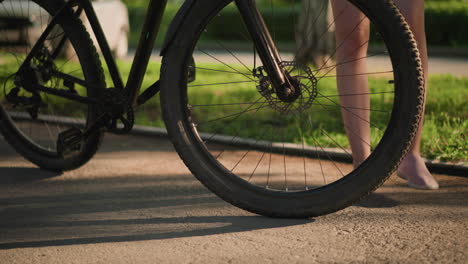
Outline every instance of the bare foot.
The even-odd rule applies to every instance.
[[[439,184],[434,178],[428,170],[421,156],[415,154],[409,153],[404,159],[401,163],[396,174],[400,177],[408,181],[408,185],[414,188],[421,189],[425,189],[434,190],[439,188]]]

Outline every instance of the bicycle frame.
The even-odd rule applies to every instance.
[[[96,14],[91,4],[90,0],[79,0],[89,21],[109,70],[111,77],[116,88],[125,89],[126,95],[130,102],[136,103],[136,98],[139,92],[154,45],[155,40],[157,36],[162,18],[167,2],[167,0],[150,0],[146,16],[136,52],[131,68],[128,80],[126,86],[124,87],[123,82],[114,59],[113,59],[110,48]]]
[[[134,106],[140,105],[159,91],[159,80],[145,90],[139,99],[138,97],[142,83],[160,26],[162,18],[168,0],[150,0],[148,7],[147,12],[130,72],[126,85],[124,86],[122,79],[116,63],[113,57],[108,43],[90,0],[73,0],[80,4],[88,19],[110,73],[115,88],[124,89],[127,98],[129,102],[133,102]],[[289,82],[284,72],[280,66],[281,60],[270,34],[262,17],[255,4],[255,0],[234,0],[239,10],[258,51],[259,56],[273,85],[277,89],[283,89]]]
[[[73,7],[77,7],[75,14],[79,15],[83,12],[86,14],[107,66],[115,88],[122,91],[127,103],[135,107],[142,104],[159,92],[159,80],[146,89],[143,93],[139,95],[142,83],[160,26],[167,0],[150,0],[146,16],[136,52],[126,86],[124,84],[116,63],[112,55],[109,45],[90,0],[70,0],[59,10],[43,33],[23,64],[28,66],[28,62],[40,47],[55,25],[55,21],[62,16],[64,10]],[[241,14],[247,28],[253,40],[256,49],[274,89],[280,97],[285,96],[296,88],[282,68],[280,57],[264,21],[255,4],[255,0],[234,0]],[[88,104],[99,104],[99,99],[85,97],[71,93],[36,85],[36,90]],[[174,20],[178,23],[182,22],[185,14],[190,11],[190,5],[198,0],[187,0],[184,4],[184,12],[179,12]],[[62,78],[72,82],[81,83],[78,79],[63,74]],[[169,35],[169,43],[166,39],[165,46],[170,45],[171,39],[175,32]],[[54,56],[59,55],[59,48],[54,52]],[[59,46],[63,47],[65,36]],[[254,75],[256,69],[252,69]]]

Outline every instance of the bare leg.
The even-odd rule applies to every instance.
[[[417,188],[430,189],[438,189],[438,184],[437,182],[430,173],[420,155],[420,145],[422,130],[422,120],[415,138],[408,154],[401,164],[398,170],[399,175],[407,179],[410,185]],[[428,66],[428,61],[425,30],[424,25],[424,0],[395,0],[395,2],[405,17],[413,32],[419,48],[421,59],[423,64],[424,74],[426,78],[426,86],[427,88]]]
[[[332,0],[333,11],[335,19],[336,41],[336,45],[337,75],[342,77],[337,77],[337,85],[340,96],[340,104],[346,107],[341,109],[342,114],[347,136],[349,140],[353,157],[354,166],[356,166],[364,161],[370,154],[370,140],[369,111],[360,109],[369,109],[370,103],[368,92],[368,76],[357,74],[367,72],[367,65],[366,60],[358,59],[365,57],[367,53],[369,34],[369,22],[359,10],[345,0]],[[351,94],[363,94],[361,95],[348,96]]]
[[[362,14],[345,0],[331,0],[336,21],[336,40],[338,49],[336,55],[338,64],[355,59],[365,57],[367,53],[367,47],[366,42],[369,38],[369,22],[363,19]],[[337,70],[337,75],[346,75],[351,77],[337,77],[337,83],[341,105],[349,107],[369,108],[369,96],[342,96],[348,94],[362,94],[368,92],[367,76],[351,76],[355,74],[366,72],[366,60],[356,60],[355,62],[338,65]],[[369,123],[365,120],[369,120],[369,111],[361,110],[342,109],[343,119],[353,155],[354,166],[358,165],[370,155],[370,130]],[[438,185],[426,167],[419,153],[422,128],[421,124],[408,154],[399,167],[398,174],[408,180],[409,185],[417,188],[430,189],[437,189]],[[424,0],[395,0],[411,27],[415,35],[423,64],[425,76],[428,76],[427,67],[427,52],[424,25]]]

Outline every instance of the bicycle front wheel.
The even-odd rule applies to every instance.
[[[162,72],[162,103],[166,125],[177,152],[196,177],[218,196],[235,205],[258,214],[280,217],[303,217],[323,215],[346,207],[373,191],[392,173],[407,150],[418,126],[423,102],[424,80],[415,42],[406,22],[391,0],[351,0],[331,18],[317,35],[323,38],[351,12],[361,11],[363,15],[355,25],[347,26],[351,30],[343,35],[352,38],[362,22],[370,24],[371,32],[355,51],[340,52],[348,42],[346,38],[334,41],[332,49],[316,65],[304,63],[295,51],[297,35],[296,30],[301,8],[299,2],[288,7],[275,7],[276,1],[256,1],[282,58],[280,66],[298,85],[292,100],[285,100],[277,95],[264,69],[255,47],[234,4],[230,1],[199,0],[193,3],[192,9],[180,26],[178,32],[165,53]],[[357,168],[337,162],[351,154],[347,136],[356,135],[371,153]],[[366,60],[370,64],[365,71],[344,75],[337,67]],[[337,81],[345,85],[358,78],[369,88],[364,92],[344,91],[337,88]],[[341,115],[350,114],[368,127],[370,135],[363,135],[350,124],[343,123]],[[316,17],[306,21],[317,21],[327,16],[325,11],[315,10]],[[363,105],[347,105],[343,97],[350,97]],[[369,44],[376,47],[366,52]],[[356,53],[365,53],[357,58]]]
[[[59,136],[66,131],[76,132],[89,126],[100,116],[98,106],[70,99],[74,97],[97,99],[101,89],[105,88],[103,71],[95,48],[79,17],[81,11],[77,6],[71,7],[61,0],[6,0],[0,2],[0,130],[6,140],[23,156],[41,168],[60,171],[74,169],[86,163],[96,152],[102,138],[102,131],[95,131],[74,149],[65,153],[58,149]]]

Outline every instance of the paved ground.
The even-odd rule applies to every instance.
[[[174,152],[171,145],[163,139],[139,137],[118,138],[109,136],[99,154],[83,168],[60,175],[39,170],[23,160],[0,138],[0,263],[298,263],[347,263],[351,262],[430,263],[466,263],[468,259],[468,178],[438,175],[442,189],[437,191],[418,191],[407,188],[401,180],[394,177],[367,200],[337,213],[312,219],[300,220],[272,219],[250,214],[225,203],[213,195],[192,177]]]

